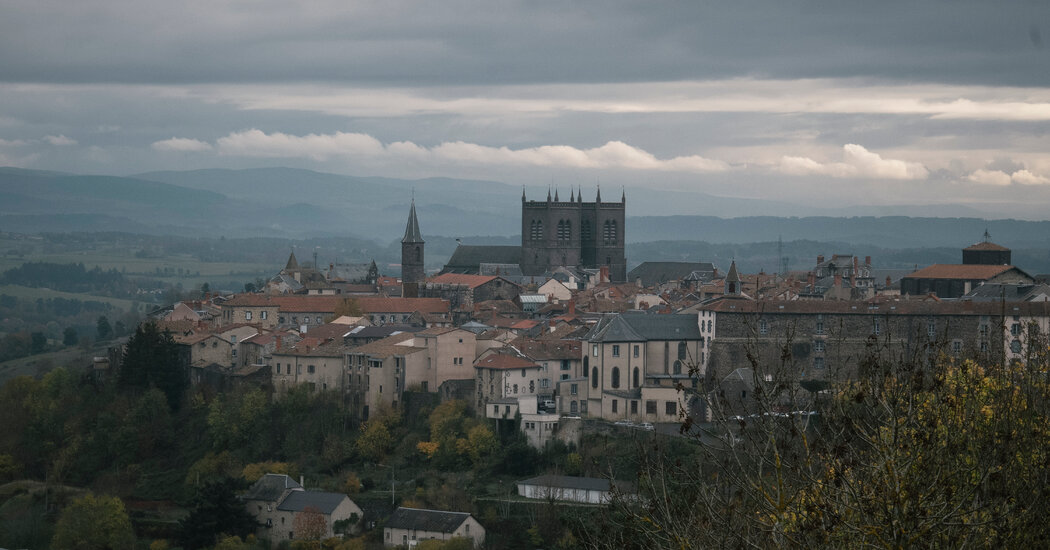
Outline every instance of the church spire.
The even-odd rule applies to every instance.
[[[286,264],[285,270],[291,272],[299,269],[299,266],[293,250],[290,254],[289,258]]]
[[[413,197],[411,204],[410,211],[402,243],[420,243],[424,242],[420,231]]]
[[[526,202],[526,194],[525,185],[523,185],[522,188],[522,201],[523,203]]]
[[[735,260],[733,260],[725,280],[724,295],[741,295],[741,280],[739,276],[735,262]]]
[[[625,193],[625,187],[622,187],[622,191],[621,202],[625,204],[626,200]]]
[[[600,185],[597,186],[596,202],[599,203],[601,202],[600,189]]]
[[[559,198],[558,191],[559,190],[555,189],[554,201],[557,202],[559,202]]]

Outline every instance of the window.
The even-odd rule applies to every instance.
[[[633,357],[638,358],[640,355],[640,346],[638,345],[634,345],[633,348]]]
[[[873,334],[877,336],[881,334],[881,325],[880,321],[876,319],[876,320],[873,321]]]
[[[927,330],[928,336],[932,338],[936,335],[936,326],[935,322],[931,320],[931,321],[928,322]]]
[[[549,388],[550,386],[550,379],[548,378],[543,378],[541,381],[541,387],[544,388]],[[530,385],[531,387],[531,382]]]
[[[817,334],[824,334],[825,329],[824,324],[823,315],[818,315],[816,323],[815,332]]]
[[[557,236],[558,240],[563,241],[567,241],[571,239],[571,222],[567,220],[562,220],[558,222],[557,229]]]
[[[687,346],[685,342],[680,342],[678,345],[678,359],[684,361],[687,357]]]
[[[611,401],[611,406],[613,414],[614,413],[619,412],[617,411],[618,405],[618,401],[614,399],[614,400]]]
[[[530,227],[530,240],[543,240],[543,222],[540,220],[532,220]]]
[[[673,401],[669,401],[665,403],[665,413],[669,416],[673,416],[677,414],[677,403]]]
[[[570,370],[571,366],[570,365],[570,361],[568,360],[562,360],[560,366],[560,370],[565,371]]]
[[[577,401],[571,401],[570,404],[570,412],[574,414],[578,412],[578,408]]]
[[[825,358],[823,357],[816,357],[814,360],[814,368],[817,369],[824,369],[825,367]]]
[[[654,400],[646,400],[646,415],[653,415],[657,414],[657,402]]]
[[[633,371],[633,387],[637,388],[640,387],[640,372],[638,367],[635,367]]]
[[[598,372],[597,367],[593,367],[591,373],[591,382],[592,388],[597,388],[598,386]]]
[[[982,341],[980,344],[980,351],[983,352],[987,352],[988,350],[988,343]]]
[[[535,381],[530,381],[529,384],[529,393],[535,393]]]
[[[1020,323],[1012,323],[1010,329],[1010,333],[1012,336],[1016,336],[1020,335],[1021,330],[1020,329],[1021,326]]]
[[[759,323],[759,333],[764,335],[769,333],[768,332],[768,324],[766,320],[762,319]]]
[[[598,355],[599,346],[597,344],[593,344],[595,345],[592,345],[592,355],[595,357],[599,356]]]
[[[514,394],[518,394],[518,386],[519,385],[515,384],[513,386],[513,392]]]
[[[814,351],[820,353],[824,352],[825,350],[825,342],[822,340],[818,340],[814,341]]]
[[[636,400],[632,400],[630,406],[631,414],[637,414],[638,412],[638,403]]]
[[[613,367],[612,369],[611,384],[612,389],[618,389],[620,386],[620,372],[618,367]]]
[[[952,343],[952,351],[955,353],[960,353],[962,350],[962,341],[958,340],[954,340]]]
[[[578,393],[578,388],[577,384],[570,384],[570,395],[577,395]]]
[[[315,366],[313,365],[308,365],[307,367],[307,371],[310,375],[311,374],[315,373]]]
[[[567,374],[563,374],[560,376],[560,380],[567,380],[571,377]]]
[[[673,374],[678,375],[682,374],[682,361],[676,360],[674,363],[673,370]]]
[[[231,354],[233,358],[236,358],[237,356],[237,348],[233,348],[232,350],[231,348]]]
[[[322,324],[322,318],[321,316],[317,316],[315,320],[316,324]]]
[[[603,225],[603,240],[607,243],[611,243],[616,242],[617,238],[617,222],[613,220],[606,220]]]
[[[984,324],[983,324],[979,326],[979,333],[981,337],[987,337],[988,333],[988,325]]]
[[[522,377],[526,377],[526,370],[527,369],[523,368],[521,370],[521,375]]]
[[[262,320],[266,320],[268,317],[268,312],[264,310],[260,312],[260,317]]]
[[[249,321],[252,320],[252,312],[250,311],[245,311],[245,319]]]
[[[620,355],[620,346],[615,344],[613,345],[612,346],[612,356],[615,357],[619,357]]]
[[[1022,350],[1022,345],[1020,341],[1015,338],[1010,344],[1011,352],[1016,353],[1020,353]]]

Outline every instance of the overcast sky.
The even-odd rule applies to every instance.
[[[700,190],[726,196],[761,197],[829,205],[954,203],[1050,205],[1050,1],[1032,1],[632,1],[463,1],[419,2],[117,1],[6,0],[0,6],[0,165],[122,175],[152,170],[224,167],[292,166],[353,175],[468,177],[518,184],[595,185]]]

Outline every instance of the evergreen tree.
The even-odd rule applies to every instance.
[[[63,332],[63,346],[74,346],[78,343],[79,337],[77,331],[74,327],[66,327]]]
[[[226,479],[203,484],[193,499],[193,507],[189,515],[180,522],[179,544],[189,550],[213,546],[220,534],[244,537],[254,532],[257,525],[235,493],[237,487],[233,479]]]
[[[119,386],[123,388],[132,388],[145,389],[153,386],[164,392],[169,404],[173,409],[178,407],[188,384],[188,375],[182,362],[179,347],[174,341],[169,333],[160,331],[154,322],[141,324],[127,343],[118,379]]]
[[[103,315],[98,317],[96,330],[97,332],[97,341],[103,341],[108,340],[112,335],[112,327],[108,319],[105,315]]]

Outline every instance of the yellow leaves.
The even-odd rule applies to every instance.
[[[426,441],[421,442],[417,443],[417,449],[421,454],[425,455],[428,459],[432,459],[437,452],[439,448],[440,444],[436,442]]]

